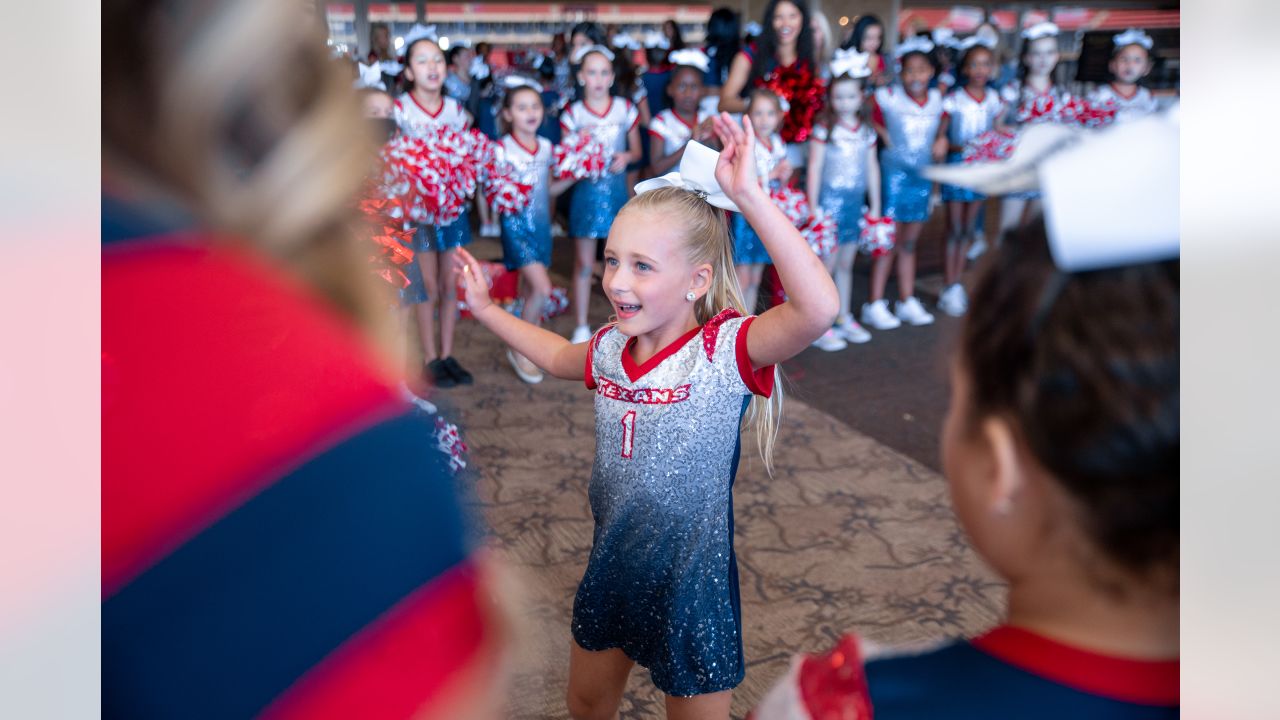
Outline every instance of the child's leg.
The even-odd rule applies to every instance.
[[[853,276],[853,269],[857,253],[857,243],[850,242],[839,246],[837,250],[833,255],[835,259],[835,268],[834,277],[840,297],[839,312],[837,324],[852,320],[851,309],[851,299]]]
[[[898,224],[897,233],[897,275],[899,286],[899,296],[904,301],[914,295],[914,285],[916,270],[916,259],[915,254],[916,244],[923,226],[923,222],[906,222]]]
[[[456,254],[456,250],[451,248],[439,254],[438,280],[437,284],[440,290],[438,307],[441,329],[441,342],[440,349],[442,358],[452,357],[454,331],[457,323],[458,313],[456,298],[456,272],[453,267],[453,259]]]
[[[596,652],[586,650],[571,640],[569,679],[566,698],[569,715],[576,720],[609,720],[616,717],[629,675],[634,662],[617,648]]]
[[[962,201],[947,201],[947,229],[944,268],[944,279],[945,285],[949,286],[957,282],[963,269],[967,237],[965,220],[967,208],[969,204]]]
[[[873,303],[883,299],[889,275],[893,265],[894,257],[897,251],[895,249],[873,259],[873,265],[871,277],[871,285],[869,295],[869,302]]]
[[[415,306],[415,312],[424,355],[423,359],[424,365],[438,358],[435,336],[435,311],[440,298],[437,269],[437,253],[430,251],[421,251],[415,254],[422,272],[424,287],[428,300]]]
[[[576,323],[579,327],[587,325],[588,307],[593,266],[595,261],[595,250],[597,242],[596,238],[575,238],[575,245],[576,253],[573,280],[573,297]]]
[[[666,714],[667,720],[727,720],[730,716],[730,709],[732,698],[732,689],[718,692],[687,697],[666,696]]]
[[[524,285],[522,319],[534,325],[541,325],[543,315],[551,289],[551,284],[546,267],[540,263],[533,263],[520,268],[521,281]]]

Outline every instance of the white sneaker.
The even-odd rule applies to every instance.
[[[480,236],[490,238],[500,236],[500,227],[497,223],[491,222],[482,224]]]
[[[592,331],[588,325],[580,325],[575,328],[570,341],[575,344],[586,342],[592,338]]]
[[[871,334],[850,316],[842,323],[838,323],[834,329],[837,335],[850,343],[859,344],[865,343],[871,340]]]
[[[399,389],[402,398],[428,414],[436,414],[438,410],[434,404],[425,399],[420,397],[409,388],[405,382],[400,382]]]
[[[529,384],[539,384],[545,377],[538,367],[524,356],[510,349],[508,349],[506,354],[509,362],[517,375],[521,380]]]
[[[975,233],[974,240],[971,245],[966,254],[968,260],[975,260],[987,251],[988,246],[982,233]]]
[[[552,237],[564,237],[566,233],[562,225],[555,221],[552,225]]]
[[[921,326],[933,323],[935,319],[933,315],[927,312],[917,298],[913,296],[904,301],[900,301],[895,304],[895,314],[897,318],[914,326]]]
[[[825,351],[832,352],[844,349],[848,346],[847,342],[836,334],[835,329],[828,329],[826,332],[812,343],[813,346]]]
[[[861,311],[861,322],[878,330],[888,330],[898,328],[902,323],[889,311],[886,301],[882,299],[872,303],[864,304]]]
[[[954,317],[959,317],[964,315],[967,311],[968,304],[965,289],[958,283],[946,287],[939,297],[938,308],[943,312]]]

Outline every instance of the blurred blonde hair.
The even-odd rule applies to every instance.
[[[367,268],[366,254],[350,230],[352,199],[374,156],[376,141],[360,117],[359,105],[348,76],[328,56],[322,18],[304,4],[247,0],[178,0],[162,4],[154,0],[116,0],[103,6],[103,98],[102,119],[104,174],[175,201],[206,229],[231,242],[255,247],[280,260],[379,340],[386,340],[387,298]]]
[[[695,304],[695,319],[703,325],[725,309],[732,308],[744,315],[750,314],[744,302],[733,260],[733,249],[725,214],[694,193],[681,188],[666,187],[639,194],[625,204],[620,214],[632,211],[652,211],[682,223],[688,260],[694,266],[710,264],[712,271],[709,289]],[[773,451],[781,415],[783,399],[780,368],[775,367],[773,391],[770,397],[753,396],[744,423],[756,431],[758,449],[770,476],[773,468]]]

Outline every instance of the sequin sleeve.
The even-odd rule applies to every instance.
[[[741,317],[726,310],[704,325],[703,336],[704,349],[709,359],[723,375],[735,377],[742,393],[771,397],[776,369],[772,365],[757,369],[753,368],[747,349],[747,333],[756,316]]]
[[[592,390],[596,389],[597,385],[594,366],[595,360],[595,351],[604,335],[612,328],[612,325],[607,325],[597,331],[592,337],[589,342],[585,358],[584,371],[584,381],[586,388]]]

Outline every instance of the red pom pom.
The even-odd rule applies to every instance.
[[[501,146],[495,145],[482,170],[484,196],[499,214],[515,214],[521,212],[531,201],[533,185],[522,181],[513,163],[506,159],[505,153]]]
[[[1010,157],[1015,146],[1017,134],[1013,132],[1004,132],[991,130],[980,134],[969,141],[965,146],[963,153],[963,161],[967,163],[992,162],[1004,160]]]
[[[606,174],[613,155],[612,151],[590,133],[585,131],[577,131],[564,137],[560,144],[556,146],[554,154],[553,175],[558,180],[571,179],[597,179]]]
[[[451,223],[459,217],[467,201],[477,190],[478,169],[492,152],[487,138],[477,131],[460,132],[450,127],[441,125],[432,127],[423,138],[397,135],[382,148],[383,182],[390,196],[399,199],[409,219],[419,223],[439,226]]]
[[[411,282],[400,268],[414,260],[412,245],[413,229],[403,229],[405,215],[400,199],[386,197],[385,189],[374,183],[367,183],[362,192],[357,206],[362,220],[357,230],[361,239],[371,243],[371,254],[368,259],[373,273],[397,288],[407,287]]]
[[[874,257],[880,257],[888,254],[896,245],[896,226],[892,218],[886,217],[874,219],[864,215],[861,223],[862,227],[859,239],[859,246],[862,251]]]

